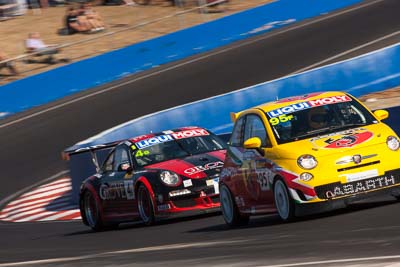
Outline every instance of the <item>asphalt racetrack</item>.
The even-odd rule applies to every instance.
[[[355,9],[304,22],[284,29],[225,47],[210,53],[172,64],[79,94],[8,118],[0,122],[0,151],[1,173],[0,200],[67,169],[59,154],[63,149],[106,129],[131,119],[163,109],[234,90],[289,74],[400,30],[400,0],[384,0],[379,1],[366,1]],[[0,266],[221,266],[339,266],[388,266],[395,262],[400,262],[400,204],[389,198],[355,204],[347,209],[321,215],[303,218],[296,222],[283,224],[276,216],[254,217],[248,226],[236,229],[228,229],[219,214],[167,221],[153,227],[144,227],[139,224],[124,225],[118,230],[94,233],[79,222],[19,223],[0,223]],[[391,44],[399,41],[399,35],[393,35],[358,51],[353,51],[346,56],[351,56]],[[114,89],[59,107],[58,105],[112,86]],[[51,107],[55,108],[38,115],[34,115]],[[396,108],[392,114],[400,114]],[[333,60],[344,59],[344,55]],[[25,120],[28,115],[34,116]]]

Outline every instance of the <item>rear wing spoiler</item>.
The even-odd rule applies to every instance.
[[[76,148],[78,149],[73,149],[73,147],[67,149],[62,152],[62,158],[67,161],[71,161],[71,157],[75,156],[79,154],[90,154],[91,156],[93,165],[96,167],[96,171],[97,173],[100,169],[100,168],[102,161],[99,161],[99,159],[98,155],[100,151],[104,151],[105,149],[107,152],[121,142],[119,141],[115,141],[117,142],[113,142],[105,144],[96,145],[84,147]]]
[[[90,146],[84,147],[81,146],[75,150],[75,146],[68,148],[62,152],[62,158],[67,161],[68,168],[70,172],[71,181],[72,189],[72,199],[73,203],[78,204],[79,200],[80,188],[83,181],[87,178],[99,172],[102,164],[111,150],[121,142],[119,141],[110,143]]]

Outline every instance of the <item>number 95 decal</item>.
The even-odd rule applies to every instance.
[[[283,123],[289,121],[293,119],[293,115],[287,115],[283,114],[285,115],[279,115],[281,116],[272,118],[269,120],[270,124],[274,126],[280,123]]]

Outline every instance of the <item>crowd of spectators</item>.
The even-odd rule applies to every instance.
[[[159,4],[167,6],[184,6],[189,0],[0,0],[0,22],[18,16],[24,15],[29,8],[34,10],[59,5],[66,5],[66,12],[65,16],[62,20],[62,27],[58,30],[58,34],[63,35],[67,35],[81,33],[96,33],[105,30],[106,27],[102,16],[94,9],[91,1],[96,1],[92,3],[107,5],[126,5],[130,6],[143,5]],[[55,44],[46,44],[41,38],[39,32],[30,32],[25,42],[25,52],[33,55],[24,59],[23,62],[28,63],[39,63],[54,64],[60,62],[68,62],[67,58],[58,59],[57,56],[61,51]],[[9,75],[19,75],[14,61],[7,56],[4,52],[0,50],[0,70],[7,69]],[[192,0],[199,5],[210,4],[219,0]],[[38,60],[39,56],[43,59]],[[224,0],[227,2],[230,0]]]

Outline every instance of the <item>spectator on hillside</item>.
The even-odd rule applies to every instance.
[[[65,19],[66,23],[67,34],[81,33],[85,33],[89,32],[92,28],[91,26],[83,16],[79,16],[79,10],[73,7],[71,7],[67,10],[67,14]]]
[[[102,18],[99,13],[95,11],[92,7],[91,3],[87,3],[89,2],[82,4],[80,9],[79,12],[79,16],[84,16],[85,18],[91,26],[91,30],[93,31],[97,31],[104,30],[104,23]]]
[[[8,61],[6,62],[0,63],[0,69],[4,68],[8,68],[9,72],[13,75],[18,75],[18,72],[14,66],[12,61]],[[7,55],[2,51],[0,49],[0,62],[5,61],[8,59]]]
[[[49,45],[44,43],[41,38],[39,33],[37,32],[31,32],[33,33],[29,33],[28,37],[25,42],[26,49],[28,53],[37,53],[34,55],[41,56],[47,56],[47,57],[43,63],[55,64],[56,62],[54,55],[59,53],[61,51],[55,46],[57,45]]]

